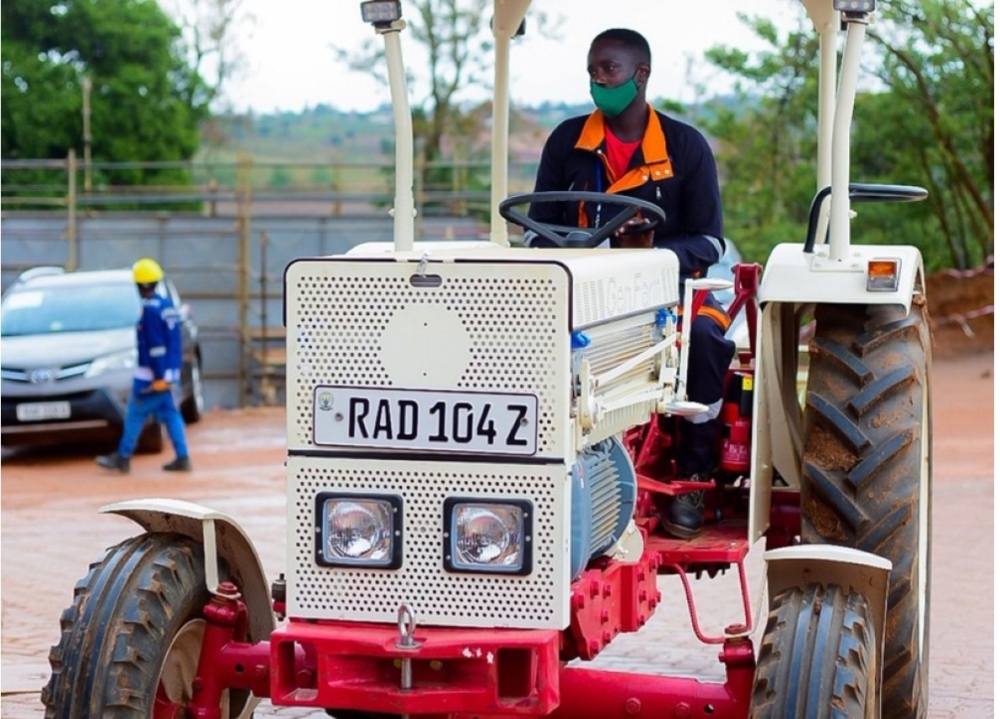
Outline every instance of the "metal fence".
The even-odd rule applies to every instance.
[[[189,163],[94,163],[91,172],[180,170],[196,182],[185,185],[105,186],[79,181],[85,170],[72,155],[64,161],[4,161],[2,165],[0,279],[4,290],[23,270],[40,265],[59,265],[69,270],[125,267],[141,256],[156,257],[174,281],[184,301],[190,305],[202,338],[208,406],[230,407],[283,402],[284,356],[282,294],[284,268],[296,257],[341,254],[359,243],[392,240],[392,221],[387,211],[391,198],[383,168],[373,165],[328,168],[338,179],[336,186],[324,187],[292,182],[277,188],[256,176],[260,170],[318,168],[320,164],[253,163],[245,158],[234,165],[197,165]],[[489,189],[471,189],[467,177],[480,171],[480,165],[449,169],[452,187],[416,187],[419,239],[482,239],[488,235]],[[27,173],[32,182],[17,182],[18,173]],[[526,181],[518,189],[531,189]]]

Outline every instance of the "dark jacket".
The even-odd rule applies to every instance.
[[[704,275],[709,266],[719,261],[724,250],[720,193],[714,156],[705,138],[694,128],[650,108],[645,134],[624,175],[619,178],[611,178],[605,155],[604,117],[600,111],[567,120],[556,128],[545,143],[536,179],[535,192],[576,190],[581,191],[619,193],[653,202],[664,209],[667,218],[654,229],[654,246],[673,250],[679,258],[682,277]],[[596,219],[603,223],[618,213],[622,207],[598,207],[593,203],[536,203],[531,206],[528,216],[543,223],[579,227],[593,227]]]

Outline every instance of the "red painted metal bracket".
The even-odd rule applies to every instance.
[[[445,714],[461,712],[546,716],[559,705],[559,657],[560,631],[544,630],[416,628],[414,648],[399,647],[399,632],[396,626],[334,622],[314,623],[294,620],[271,634],[271,702],[279,706],[307,706],[402,714]],[[315,657],[315,668],[310,671],[295,658],[303,653]],[[411,689],[402,688],[403,663],[408,662],[412,679]]]
[[[647,622],[661,599],[656,583],[659,554],[654,551],[646,551],[637,564],[629,565],[609,561],[602,566],[594,567],[586,571],[574,582],[571,603],[571,621],[569,633],[573,641],[564,646],[561,658],[565,660],[576,658],[592,659],[620,633],[637,631]]]
[[[726,683],[702,681],[694,678],[635,673],[606,671],[581,667],[563,667],[559,680],[562,698],[559,708],[550,715],[551,719],[663,719],[668,717],[679,719],[745,719],[748,715],[755,663],[752,644],[745,636],[725,640],[718,658],[726,667]],[[457,719],[501,719],[502,714],[460,714]]]

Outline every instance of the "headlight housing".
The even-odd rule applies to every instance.
[[[367,495],[336,493],[319,493],[316,499],[316,559],[318,564],[325,566],[358,566],[382,569],[396,569],[402,565],[402,498],[395,495]]]
[[[131,370],[136,367],[138,353],[136,348],[128,348],[130,349],[120,351],[99,357],[94,360],[87,369],[84,376],[88,378],[96,377],[109,372],[116,371]]]
[[[532,523],[533,507],[528,500],[502,499],[447,498],[444,505],[444,562],[447,572],[497,573],[524,576],[530,574],[532,569]]]

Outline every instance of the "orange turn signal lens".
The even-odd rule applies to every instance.
[[[890,292],[898,290],[901,261],[897,258],[876,258],[868,261],[866,286],[868,291],[884,291]]]

